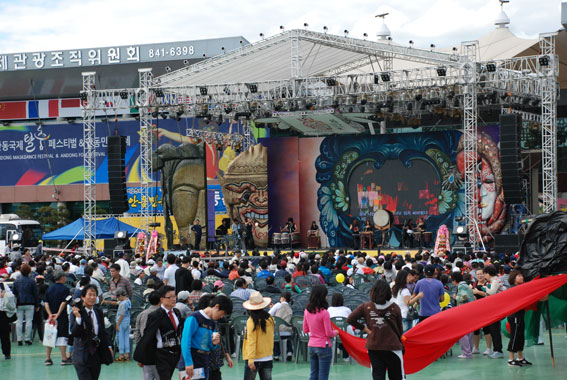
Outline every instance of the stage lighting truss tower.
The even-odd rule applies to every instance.
[[[139,69],[139,87],[137,99],[140,112],[140,158],[141,202],[141,223],[140,228],[145,231],[149,231],[149,225],[152,207],[150,200],[150,191],[152,180],[152,115],[149,108],[151,103],[150,99],[152,95],[150,89],[152,82],[152,73],[151,69],[146,68],[144,69]]]
[[[111,103],[113,109],[130,109],[130,98],[135,97],[140,105],[141,128],[150,129],[150,107],[164,111],[181,105],[186,115],[197,116],[206,108],[214,113],[221,110],[233,109],[225,116],[236,117],[238,112],[249,113],[252,119],[256,116],[251,105],[255,103],[258,111],[261,103],[270,103],[274,111],[276,104],[317,104],[316,110],[281,110],[272,114],[288,111],[307,115],[311,112],[330,112],[335,99],[365,99],[371,107],[392,98],[396,112],[406,112],[400,106],[414,99],[416,94],[445,99],[450,92],[463,102],[457,106],[448,101],[445,108],[463,111],[464,152],[466,159],[465,189],[467,225],[472,244],[477,246],[479,228],[474,222],[478,220],[477,179],[475,170],[478,108],[477,94],[495,92],[520,99],[528,97],[542,100],[544,195],[547,210],[555,209],[556,189],[556,142],[555,132],[558,60],[555,54],[553,35],[543,35],[541,39],[542,55],[549,55],[549,66],[543,66],[538,63],[539,56],[517,57],[490,61],[498,68],[490,73],[486,68],[487,62],[478,62],[477,41],[463,43],[463,52],[450,54],[380,42],[375,42],[302,30],[295,30],[282,33],[236,50],[201,62],[152,81],[149,75],[138,89],[96,90],[97,109],[107,109]],[[250,83],[241,82],[172,86],[177,81],[189,78],[194,74],[229,63],[291,40],[292,73],[289,79],[254,82],[257,92],[248,91]],[[304,41],[360,54],[350,62],[326,70],[323,75],[302,77],[300,45]],[[383,70],[371,73],[352,73],[358,68],[368,65],[373,58],[384,62],[385,68],[389,67],[387,61],[395,59],[424,63],[429,65],[407,70]],[[244,149],[253,141],[246,116],[240,136],[225,133],[224,141],[241,142]],[[211,138],[208,132],[192,129],[187,131],[194,137]],[[439,77],[436,68],[441,65],[446,69],[446,76]],[[380,77],[381,71],[388,71],[390,80],[385,82]],[[146,160],[148,173],[151,160],[151,151]],[[151,150],[150,136],[144,145]],[[207,89],[207,95],[201,95],[202,86]],[[154,96],[157,89],[163,96]],[[120,97],[124,92],[128,93],[128,97]],[[141,94],[146,98],[141,104]],[[149,175],[141,178],[150,180]],[[532,115],[535,120],[540,115]]]
[[[541,122],[542,138],[542,157],[543,213],[549,213],[557,210],[557,160],[556,121],[557,88],[558,68],[558,59],[555,49],[555,40],[557,33],[540,34],[540,57],[548,56],[548,65],[543,65],[538,61],[538,75],[541,79],[541,106],[542,118]]]
[[[95,76],[96,72],[83,72],[82,77],[83,87],[81,95],[81,103],[83,118],[83,152],[84,156],[83,160],[84,180],[84,210],[83,214],[84,224],[84,243],[85,255],[90,256],[96,248],[95,246],[96,240],[96,166],[95,132],[96,130],[95,119],[96,99]]]
[[[463,54],[469,58],[468,62],[463,64],[461,68],[463,96],[463,144],[464,160],[465,212],[469,237],[469,241],[472,247],[476,247],[477,243],[478,196],[477,150],[477,119],[478,115],[477,100],[477,78],[476,55],[478,43],[474,42],[468,42],[463,44]]]

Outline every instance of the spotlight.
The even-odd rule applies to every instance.
[[[161,98],[164,96],[164,93],[162,89],[158,88],[159,89],[155,89],[154,92],[156,97]]]
[[[190,64],[189,60],[185,59],[184,61],[183,59],[183,63],[186,67],[187,66]]]
[[[420,94],[416,94],[415,96],[415,100],[418,101],[422,100],[422,95]]]
[[[459,225],[457,226],[456,226],[453,232],[453,234],[459,236],[459,237],[463,237],[467,235],[468,233],[466,227],[467,226]]]
[[[374,83],[375,85],[379,84],[379,76],[376,74],[374,74]]]
[[[435,49],[436,45],[434,44],[430,44],[430,48],[433,49]]]
[[[264,38],[264,34],[262,33],[260,33],[259,36],[263,39]]]
[[[549,64],[550,59],[548,55],[543,55],[538,58],[539,64],[542,66],[548,66]]]
[[[200,95],[205,96],[209,93],[208,92],[207,87],[199,87]]]
[[[458,50],[457,47],[453,47],[452,50],[455,54]]]
[[[414,43],[413,39],[412,41],[411,39],[409,42],[410,47],[413,47]]]
[[[363,33],[363,34],[364,39],[365,41],[368,36],[368,34],[367,33]]]
[[[230,114],[233,110],[234,109],[230,106],[229,106],[225,108],[225,112],[226,114]]]
[[[347,37],[349,33],[349,32],[346,28],[343,33],[344,33],[345,37]]]
[[[79,96],[81,101],[87,101],[88,96],[86,92],[80,92]]]
[[[332,87],[336,86],[337,83],[335,78],[327,78],[326,81],[327,86]]]
[[[325,25],[323,28],[325,35],[327,33],[328,29],[327,25],[326,27]]]
[[[486,68],[487,72],[496,72],[496,63],[491,61],[486,64]]]
[[[286,28],[282,25],[280,25],[279,29],[282,31],[286,30],[284,29]]]
[[[114,235],[114,238],[117,239],[123,239],[127,238],[127,231],[116,231]]]
[[[447,73],[446,67],[441,66],[436,69],[438,77],[445,77]]]
[[[390,74],[388,72],[384,72],[380,74],[381,80],[384,82],[389,82],[391,78],[390,79]]]
[[[304,23],[303,25],[305,29],[307,29],[309,25],[307,24],[309,23]]]
[[[251,83],[250,84],[246,84],[246,85],[251,93],[257,93],[258,91],[258,89],[257,84]]]
[[[226,85],[223,89],[223,92],[227,95],[231,95],[231,92],[229,87],[227,86]]]
[[[120,98],[124,100],[128,99],[128,91],[124,89],[125,90],[120,90],[119,94]]]
[[[172,70],[170,66],[165,66],[165,71],[168,73],[172,71],[170,70]]]

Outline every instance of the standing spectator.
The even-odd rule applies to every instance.
[[[130,267],[129,263],[123,257],[124,253],[120,251],[117,254],[119,258],[115,263],[115,264],[119,265],[119,271],[121,276],[127,279],[129,279]]]
[[[109,364],[108,358],[113,357],[110,338],[104,326],[104,317],[102,311],[98,308],[94,307],[97,297],[97,292],[95,287],[89,284],[84,287],[81,292],[83,308],[73,307],[70,319],[71,332],[74,339],[72,362],[75,368],[79,380],[98,380],[101,369],[101,363]],[[110,353],[106,352],[108,349]]]
[[[176,280],[175,275],[176,271],[180,268],[175,264],[176,256],[170,253],[167,257],[168,266],[166,270],[164,272],[164,278],[163,280],[165,285],[167,285],[171,286],[175,288],[176,286]]]
[[[451,276],[453,283],[457,288],[457,291],[455,297],[456,304],[457,306],[465,304],[474,301],[474,295],[470,286],[463,280],[463,276],[460,271],[458,272],[452,272]],[[474,344],[473,342],[474,336],[474,332],[464,335],[459,341],[462,353],[458,358],[463,359],[472,359],[472,352]]]
[[[163,264],[163,260],[160,258],[158,259],[157,259],[155,267],[156,272],[156,276],[163,282],[166,268]]]
[[[500,321],[498,321],[488,326],[492,340],[493,353],[488,356],[493,359],[503,358],[504,356],[502,352],[502,341],[501,332]],[[498,277],[496,268],[492,264],[483,269],[484,274],[486,278],[489,283],[489,288],[486,292],[486,296],[491,296],[503,291],[503,287],[502,283]]]
[[[69,321],[66,308],[67,304],[66,298],[71,294],[68,288],[65,284],[66,280],[65,273],[61,271],[56,271],[54,277],[56,282],[48,288],[45,297],[45,302],[44,306],[48,316],[48,321],[57,323],[57,338],[55,346],[60,348],[62,360],[61,365],[68,365],[73,364],[72,360],[67,357],[66,350],[69,333]],[[46,356],[45,365],[49,366],[54,364],[51,358],[52,347],[46,347]]]
[[[486,344],[486,349],[483,354],[488,355],[492,354],[492,338],[490,334],[489,326],[486,326],[481,329],[475,331],[473,341],[474,343],[473,354],[480,354],[480,336],[482,330],[483,331]],[[488,285],[486,279],[484,275],[483,269],[479,269],[475,272],[476,276],[476,285],[475,283],[472,290],[476,300],[486,297],[487,285]],[[474,263],[475,265],[478,263]]]
[[[199,279],[199,281],[202,277],[202,273],[200,269],[199,268],[199,261],[200,260],[197,259],[193,260],[192,265],[193,268],[191,272],[193,279]]]
[[[362,330],[368,334],[366,344],[371,364],[373,380],[385,379],[386,369],[390,380],[400,380],[404,378],[402,352],[403,346],[401,339],[403,329],[401,313],[399,306],[391,300],[391,288],[385,280],[378,280],[371,289],[370,296],[371,301],[358,306],[348,318],[347,322],[356,328]],[[365,319],[365,325],[358,322],[361,317]]]
[[[180,292],[177,295],[177,302],[175,306],[175,308],[179,310],[182,319],[185,320],[192,312],[193,305],[191,300],[190,299],[190,293],[185,290]]]
[[[244,380],[254,380],[258,372],[260,380],[271,380],[271,376],[273,365],[274,339],[274,320],[270,314],[264,310],[271,302],[270,298],[262,296],[260,292],[253,292],[249,300],[243,303],[243,307],[249,311],[250,316],[247,321],[246,326],[246,334],[244,338],[243,349],[243,357],[245,364]]]
[[[33,324],[33,319],[34,311],[38,310],[40,302],[38,288],[34,279],[29,276],[31,272],[31,267],[27,264],[21,264],[20,271],[21,275],[13,284],[14,295],[16,296],[17,306],[17,314],[18,318],[16,324],[17,341],[19,346],[23,345],[22,339],[24,338],[27,345],[32,345],[31,335]],[[23,337],[23,325],[25,321],[25,334]]]
[[[182,356],[185,368],[185,373],[188,379],[194,376],[194,369],[201,368],[205,379],[209,379],[209,371],[210,353],[220,342],[220,334],[216,332],[216,328],[215,321],[231,314],[232,310],[232,303],[229,298],[223,295],[218,295],[211,300],[206,308],[196,311],[186,320],[181,342]]]
[[[411,294],[407,287],[407,278],[410,273],[406,270],[400,270],[397,275],[392,290],[393,301],[400,307],[402,318],[403,330],[404,332],[408,330],[412,327],[412,321],[407,321],[407,316],[409,309],[410,304]]]
[[[435,265],[426,265],[425,272],[426,278],[422,279],[418,281],[414,290],[414,294],[410,302],[412,304],[419,300],[420,304],[419,317],[419,322],[420,322],[433,315],[441,311],[440,303],[444,298],[445,290],[442,283],[434,277],[435,275]]]
[[[116,361],[130,361],[130,324],[131,302],[124,289],[118,289],[116,293],[119,301],[116,317],[116,329],[119,352],[119,356]]]
[[[143,365],[155,365],[159,380],[168,380],[172,377],[179,359],[181,350],[180,341],[182,326],[181,316],[178,310],[174,308],[176,301],[175,291],[173,287],[165,285],[160,288],[159,293],[161,306],[148,315],[147,323],[140,340],[134,352],[134,359]]]
[[[13,309],[16,305],[15,297],[10,288],[10,287],[2,282],[0,282],[0,340],[2,348],[2,352],[7,360],[11,359],[11,349],[10,334],[11,326],[9,321],[7,312],[9,307],[11,307],[14,313],[17,310]]]
[[[183,291],[191,291],[191,285],[193,278],[190,269],[191,264],[191,260],[190,256],[183,256],[181,266],[175,273],[176,293]]]
[[[312,288],[312,292],[304,312],[304,316],[303,329],[304,333],[309,333],[309,349],[311,368],[309,380],[328,380],[332,357],[331,338],[337,336],[338,330],[332,329],[329,314],[327,310],[328,306],[327,299],[327,288],[323,285],[317,285]]]
[[[133,291],[132,290],[132,286],[129,280],[125,277],[121,275],[120,266],[117,264],[113,264],[110,268],[111,279],[110,280],[110,290],[111,294],[116,295],[116,291],[119,289],[124,289],[126,292],[128,298],[131,299]],[[105,302],[111,302],[110,300]],[[118,304],[115,301],[114,304]]]
[[[524,332],[525,328],[524,315],[526,310],[522,309],[507,317],[510,328],[511,337],[508,346],[509,358],[508,365],[512,367],[530,366],[532,363],[526,360],[523,354],[525,339]],[[510,274],[508,280],[512,287],[520,285],[525,282],[521,271],[517,270],[510,271]],[[515,358],[515,354],[517,354],[517,359]]]
[[[148,300],[150,305],[148,309],[143,310],[137,317],[136,322],[134,333],[134,340],[137,345],[139,343],[143,335],[144,330],[146,326],[148,315],[154,311],[159,308],[160,300],[159,294],[157,291],[153,291],[148,295]],[[155,365],[144,365],[140,364],[143,370],[143,380],[159,380],[159,375]]]

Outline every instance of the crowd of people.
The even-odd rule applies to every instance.
[[[303,251],[271,254],[254,251],[251,256],[239,251],[228,257],[215,259],[189,251],[184,255],[157,255],[146,261],[144,257],[84,257],[68,253],[31,255],[28,251],[14,261],[9,257],[0,258],[0,335],[4,357],[11,359],[10,325],[14,318],[18,345],[32,345],[36,337],[45,344],[52,326],[56,327],[56,339],[46,347],[45,366],[53,365],[52,349],[58,346],[62,365],[74,365],[79,379],[98,379],[102,364],[134,360],[141,365],[144,379],[170,379],[177,368],[180,377],[221,379],[221,367],[226,363],[231,368],[236,350],[230,329],[221,336],[217,321],[226,322],[238,304],[249,313],[241,352],[245,363],[244,380],[254,379],[257,373],[261,380],[270,380],[273,361],[292,357],[292,346],[288,345],[286,352],[281,352],[279,344],[274,345],[274,328],[283,339],[294,333],[290,323],[294,312],[291,306],[296,297],[307,295],[308,301],[303,312],[303,332],[309,334],[310,380],[327,380],[330,370],[332,339],[339,333],[331,324],[331,318],[347,318],[347,333],[365,335],[374,379],[383,379],[387,370],[391,379],[403,379],[402,334],[418,323],[446,309],[498,293],[523,282],[522,272],[515,270],[515,255],[457,254],[448,252],[441,258],[426,251],[415,254],[369,256],[364,253],[338,250],[317,253]],[[504,357],[499,321],[460,339],[461,359],[470,359],[480,352],[480,338],[483,333],[488,347],[484,354],[495,359]],[[520,311],[508,317],[511,328],[508,365],[518,367],[532,365],[523,355],[524,312]],[[356,307],[348,308],[340,291],[328,296],[330,289],[364,289],[368,301]],[[129,345],[133,336],[135,349]]]

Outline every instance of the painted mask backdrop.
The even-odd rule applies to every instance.
[[[224,200],[231,222],[239,221],[244,223],[247,218],[252,218],[254,242],[256,247],[267,247],[268,243],[268,177],[267,164],[268,157],[267,150],[262,144],[258,144],[239,154],[228,166],[221,181]]]

